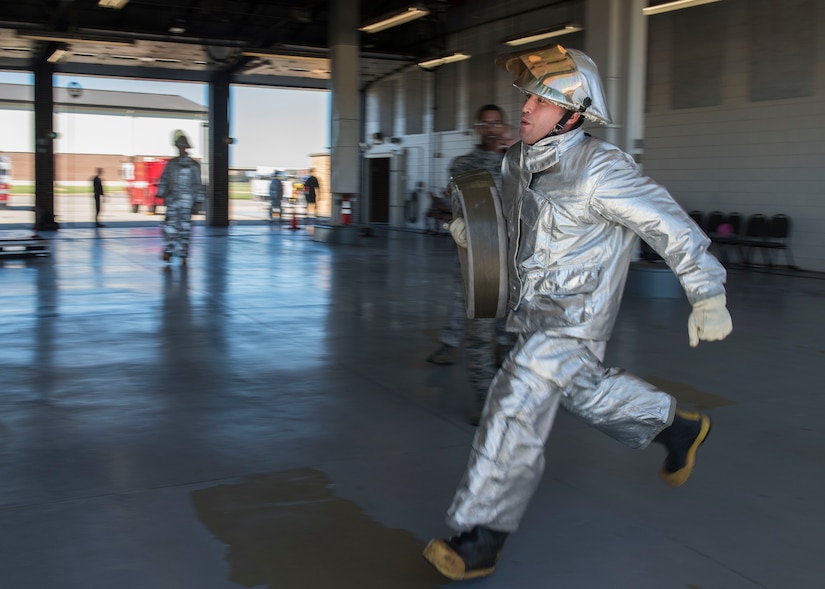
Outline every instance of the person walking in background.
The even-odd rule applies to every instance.
[[[166,215],[163,225],[164,244],[163,260],[168,261],[175,255],[179,256],[182,264],[186,264],[189,251],[189,243],[191,231],[191,217],[194,203],[203,197],[203,189],[200,165],[188,155],[187,151],[191,146],[185,133],[177,129],[173,134],[173,142],[180,155],[169,160],[163,170],[157,188],[157,195],[165,199]]]
[[[498,368],[500,360],[509,349],[511,339],[504,329],[504,320],[492,318],[467,319],[464,292],[464,285],[460,264],[457,258],[453,275],[452,291],[447,309],[447,317],[440,336],[441,346],[427,357],[427,361],[439,365],[453,364],[455,352],[466,336],[466,345],[469,379],[475,394],[475,406],[470,412],[468,420],[473,426],[478,423],[489,385]],[[475,126],[478,133],[479,142],[472,151],[453,160],[449,169],[450,176],[477,169],[487,170],[493,178],[499,191],[501,187],[502,140],[502,133],[506,129],[501,108],[493,104],[485,104],[476,113]],[[515,140],[510,136],[509,145]]]
[[[99,217],[101,210],[101,201],[104,193],[101,176],[103,175],[104,171],[101,167],[96,169],[96,174],[93,179],[93,194],[95,205],[95,226],[98,227],[104,227],[99,221]]]
[[[273,174],[269,189],[269,196],[270,200],[269,215],[268,219],[270,223],[273,222],[274,216],[276,209],[280,215],[281,207],[281,202],[283,195],[283,186],[281,172],[276,170]]]
[[[318,179],[313,175],[314,169],[310,169],[310,174],[304,182],[304,188],[305,198],[307,205],[307,214],[309,214],[309,205],[312,204],[312,216],[315,217],[317,209],[316,207],[317,195],[317,190],[320,188]]]
[[[584,119],[606,125],[611,123],[596,65],[584,53],[554,45],[502,57],[500,63],[516,77],[515,84],[525,95],[520,124],[520,142],[507,151],[502,168],[502,208],[508,229],[509,291],[508,329],[519,333],[518,341],[492,382],[466,471],[447,513],[447,524],[460,534],[428,543],[423,556],[449,579],[461,580],[492,574],[508,534],[516,531],[544,470],[544,447],[559,407],[631,448],[645,449],[652,441],[663,445],[667,453],[660,475],[672,487],[684,484],[694,469],[697,450],[710,432],[709,416],[680,409],[674,398],[632,374],[602,365],[609,338],[618,314],[625,283],[638,236],[650,244],[676,274],[693,308],[688,320],[689,345],[724,339],[733,329],[726,306],[725,269],[708,251],[710,240],[663,187],[641,173],[633,158],[618,148],[582,131]],[[454,219],[449,228],[460,247],[466,229],[464,219]]]

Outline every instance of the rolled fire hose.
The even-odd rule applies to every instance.
[[[449,185],[454,217],[464,217],[467,233],[467,248],[458,247],[460,262],[464,284],[467,318],[489,318],[505,316],[507,311],[508,291],[507,236],[501,201],[492,176],[485,170],[473,170],[453,176]]]

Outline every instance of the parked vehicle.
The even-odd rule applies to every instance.
[[[250,179],[250,191],[254,200],[263,201],[269,201],[269,189],[272,177],[276,170],[274,167],[260,166],[256,168],[255,174]]]
[[[142,161],[131,162],[122,164],[121,173],[123,179],[126,183],[126,189],[132,212],[137,213],[142,205],[151,213],[155,213],[157,206],[164,206],[163,198],[157,196],[157,186],[163,170],[169,158],[147,158]]]
[[[9,202],[9,196],[11,188],[12,176],[12,166],[10,158],[6,156],[0,156],[0,207],[6,207]]]

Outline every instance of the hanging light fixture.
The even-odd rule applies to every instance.
[[[720,1],[718,0],[676,0],[643,8],[643,14],[647,16],[653,15],[700,5]]]
[[[434,69],[443,65],[465,60],[471,58],[471,55],[460,52],[456,52],[452,54],[419,62],[417,65],[424,69]]]
[[[415,5],[407,8],[400,12],[385,16],[359,28],[358,30],[370,34],[382,31],[417,19],[427,15],[431,12],[426,8],[420,5]]]
[[[563,35],[569,34],[583,30],[583,27],[576,24],[569,23],[549,28],[539,30],[507,38],[502,41],[502,44],[510,46],[518,46]]]

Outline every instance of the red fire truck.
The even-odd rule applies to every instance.
[[[157,196],[157,185],[163,170],[169,158],[143,158],[142,160],[122,164],[121,175],[126,184],[126,188],[132,212],[137,213],[142,205],[151,213],[155,213],[157,206],[164,206],[163,198]]]
[[[11,188],[12,166],[10,158],[6,156],[0,156],[0,207],[6,207],[9,202],[9,193]]]

